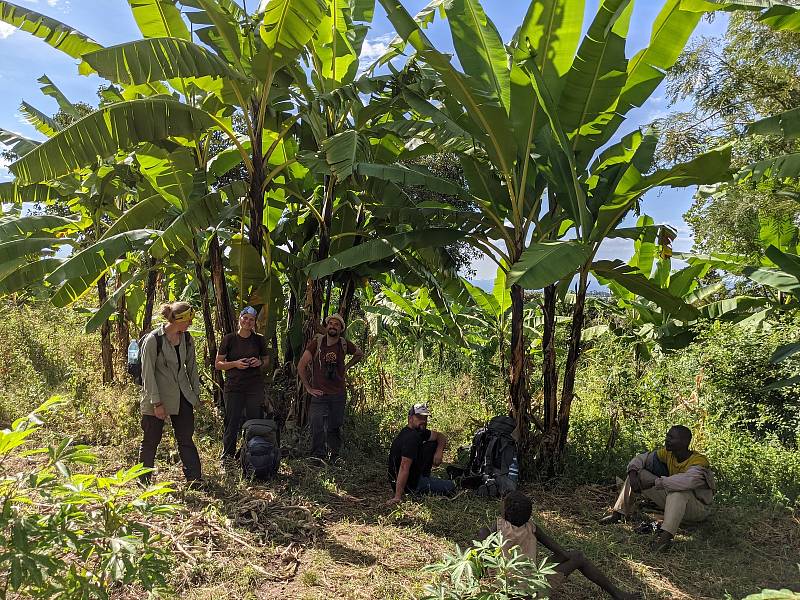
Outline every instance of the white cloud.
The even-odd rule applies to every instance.
[[[47,0],[48,5],[52,7],[55,7],[59,2],[59,0]]]
[[[360,57],[360,71],[364,70],[369,66],[377,59],[386,53],[389,49],[389,43],[395,36],[394,32],[376,37],[372,39],[365,39],[362,45]]]
[[[15,26],[2,22],[0,22],[0,39],[5,39],[11,36],[17,29]]]
[[[361,59],[364,60],[372,61],[385,54],[389,47],[389,43],[395,36],[394,32],[393,33],[385,34],[371,40],[367,39],[363,42],[361,54]]]

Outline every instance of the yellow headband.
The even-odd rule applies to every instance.
[[[186,322],[191,322],[193,318],[193,311],[191,308],[179,314],[173,316],[173,321],[181,323]]]

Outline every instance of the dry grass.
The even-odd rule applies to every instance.
[[[199,491],[177,491],[173,500],[182,508],[174,519],[154,524],[176,552],[173,585],[178,597],[197,600],[258,599],[411,599],[420,593],[426,580],[419,567],[436,561],[456,544],[468,544],[474,531],[496,517],[499,503],[463,494],[452,500],[431,498],[389,509],[383,504],[389,496],[382,462],[348,463],[341,467],[320,468],[301,459],[284,460],[279,479],[260,486],[241,481],[237,471],[225,474],[211,458],[210,439],[204,448],[207,488]],[[635,534],[628,525],[601,528],[595,520],[610,504],[614,491],[611,487],[591,486],[546,488],[539,486],[524,489],[534,499],[537,522],[566,547],[580,549],[626,589],[640,589],[648,599],[674,599],[739,598],[765,587],[789,587],[800,590],[800,518],[786,510],[717,506],[709,522],[681,532],[671,553],[654,556],[647,551],[648,537]],[[577,573],[550,596],[556,600],[601,598],[601,592]],[[179,465],[175,464],[160,471],[158,478],[181,481]],[[109,469],[132,457],[115,452],[104,452]],[[176,461],[174,451],[167,450],[160,463]]]

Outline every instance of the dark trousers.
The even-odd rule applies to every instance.
[[[312,439],[311,455],[320,458],[326,458],[326,443],[332,457],[338,456],[342,445],[341,428],[343,424],[345,408],[345,394],[337,395],[326,395],[319,397],[311,397],[309,417],[311,427]]]
[[[454,481],[433,477],[431,477],[434,456],[438,447],[438,442],[432,441],[428,441],[423,443],[418,455],[420,471],[420,476],[416,488],[406,487],[406,491],[414,494],[427,495],[425,494],[450,496],[454,494],[456,487]],[[391,488],[393,492],[396,490],[396,481],[390,481]]]
[[[264,394],[263,386],[260,384],[248,390],[236,391],[225,391],[224,395],[225,405],[225,428],[223,438],[223,457],[235,457],[238,439],[244,420],[262,418]]]
[[[194,424],[194,408],[182,395],[178,414],[170,416],[184,475],[187,481],[201,480],[201,464],[198,451],[193,440]],[[155,461],[155,455],[163,434],[164,421],[152,415],[142,415],[141,423],[143,432],[143,437],[140,449],[139,460],[146,467],[153,468]],[[143,478],[149,481],[150,476]]]

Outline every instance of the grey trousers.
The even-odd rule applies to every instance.
[[[311,397],[309,416],[312,438],[311,455],[320,458],[327,458],[326,445],[332,457],[338,456],[342,442],[341,429],[344,421],[345,403],[346,394],[336,395],[325,395],[318,397]]]

